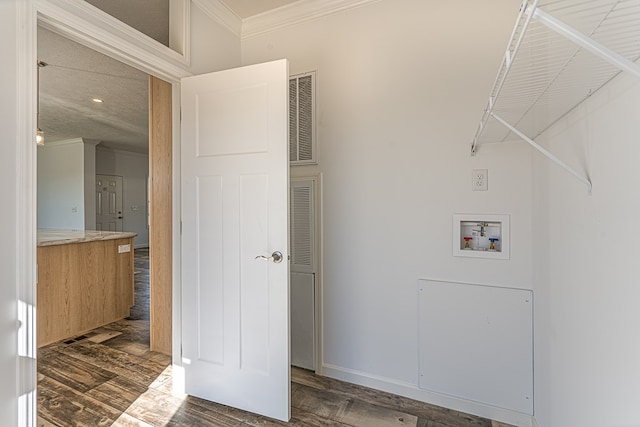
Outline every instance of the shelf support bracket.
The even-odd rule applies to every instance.
[[[533,14],[533,18],[583,48],[620,69],[640,78],[640,66],[601,44],[577,30],[538,8],[528,9],[526,13]]]
[[[499,116],[492,112],[489,112],[491,116],[508,129],[546,157],[568,172],[586,185],[589,195],[592,191],[592,183],[588,178],[577,172],[572,168],[553,154],[507,122]]]
[[[484,131],[484,127],[489,118],[494,107],[494,102],[500,93],[504,83],[522,43],[526,32],[534,15],[529,11],[537,9],[538,0],[534,0],[530,5],[528,0],[523,0],[517,20],[517,22],[522,22],[522,31],[516,40],[517,24],[511,35],[509,43],[501,64],[501,70],[496,78],[494,85],[494,91],[491,96],[482,117],[471,146],[471,155],[475,157],[478,147],[480,137]]]

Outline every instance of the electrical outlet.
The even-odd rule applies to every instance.
[[[472,191],[488,191],[488,169],[474,169],[472,175]]]

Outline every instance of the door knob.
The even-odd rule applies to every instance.
[[[274,251],[271,255],[270,257],[265,256],[263,255],[259,255],[254,258],[257,259],[261,259],[267,261],[273,262],[277,264],[277,263],[281,263],[283,259],[283,257],[282,253],[278,251]]]

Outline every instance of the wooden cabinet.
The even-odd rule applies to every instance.
[[[37,250],[38,268],[37,303],[37,341],[39,347],[44,345],[80,334],[95,328],[129,316],[130,309],[134,302],[134,274],[133,237],[39,246]]]

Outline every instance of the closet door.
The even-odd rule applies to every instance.
[[[315,217],[314,192],[314,180],[291,180],[290,209],[290,251],[291,255],[290,272],[290,301],[291,323],[291,365],[315,371],[315,247],[314,224]]]

